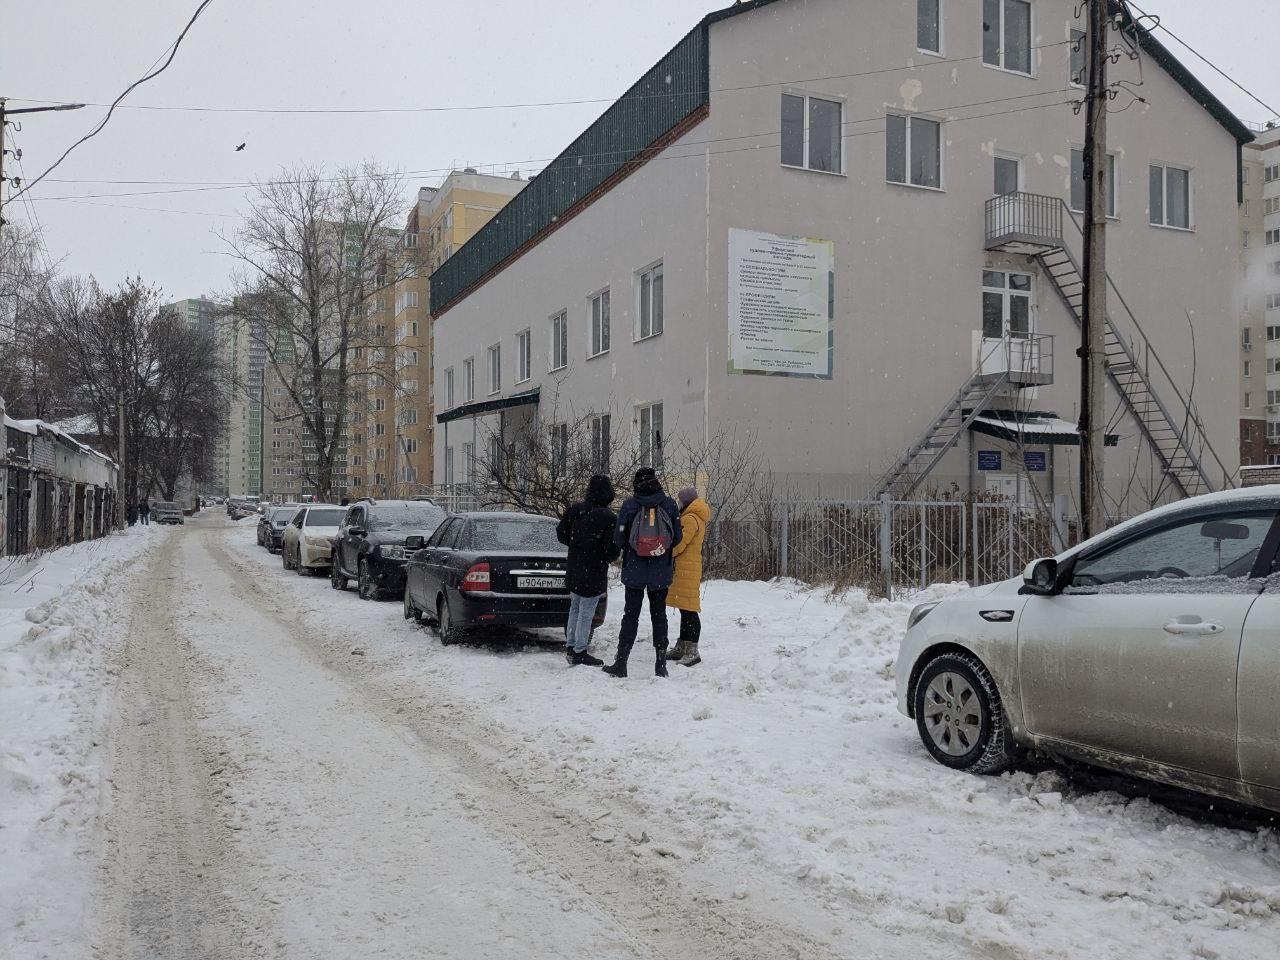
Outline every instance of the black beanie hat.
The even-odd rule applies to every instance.
[[[609,477],[597,474],[590,478],[587,488],[586,500],[600,506],[607,506],[615,500],[616,495],[614,487]]]

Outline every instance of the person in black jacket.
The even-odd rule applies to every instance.
[[[600,666],[604,662],[587,652],[595,612],[607,589],[607,569],[609,564],[619,556],[620,548],[614,544],[613,528],[617,518],[610,506],[616,497],[612,482],[604,475],[591,476],[584,501],[570,506],[557,525],[557,537],[568,549],[566,584],[572,598],[566,628],[566,658],[570,665]]]

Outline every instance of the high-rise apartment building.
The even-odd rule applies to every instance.
[[[1240,206],[1241,267],[1240,336],[1240,425],[1242,466],[1280,465],[1280,127],[1273,125],[1259,132],[1255,141],[1242,147],[1242,200]]]

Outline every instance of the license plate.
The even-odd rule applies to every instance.
[[[564,577],[544,576],[523,576],[516,578],[517,589],[540,589],[563,590],[565,585]]]

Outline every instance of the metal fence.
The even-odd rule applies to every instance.
[[[784,575],[808,582],[867,587],[891,596],[895,589],[923,588],[932,583],[962,581],[981,584],[1015,577],[1031,560],[1059,552],[1071,539],[1069,526],[1050,512],[1010,501],[902,501],[885,498],[865,501],[794,501],[779,503],[770,519],[714,520],[707,535],[706,562],[708,575],[744,579],[763,579]]]

